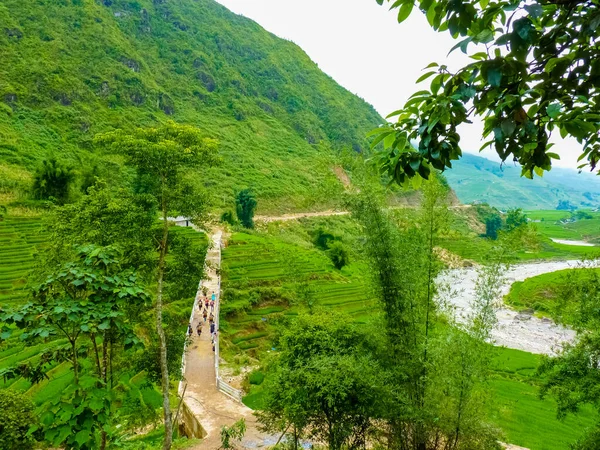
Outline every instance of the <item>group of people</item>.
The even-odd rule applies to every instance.
[[[202,315],[203,320],[199,321],[196,330],[198,336],[201,336],[203,329],[203,323],[206,323],[208,318],[211,337],[211,341],[214,352],[215,350],[215,344],[217,336],[217,332],[214,314],[215,312],[216,295],[214,291],[212,291],[210,301],[208,295],[204,294],[204,298],[198,298],[198,306],[199,310]],[[188,326],[188,332],[189,336],[192,336],[193,330],[191,322]]]

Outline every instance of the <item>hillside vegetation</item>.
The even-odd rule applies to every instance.
[[[587,173],[579,173],[574,170],[559,168],[554,168],[542,178],[536,176],[532,181],[521,176],[521,168],[509,163],[504,165],[466,152],[461,159],[454,164],[452,169],[445,172],[448,181],[462,203],[485,202],[493,206],[504,209],[519,207],[525,209],[555,209],[561,200],[566,200],[578,207],[595,208],[600,206],[600,177]]]
[[[223,165],[198,175],[218,206],[231,203],[235,191],[248,186],[256,191],[261,211],[304,209],[332,206],[343,186],[334,173],[340,151],[357,152],[367,148],[365,133],[383,121],[371,106],[341,87],[319,69],[300,48],[292,43],[275,37],[250,20],[234,14],[211,0],[181,0],[176,2],[152,0],[63,0],[59,1],[9,0],[0,3],[0,56],[3,62],[0,69],[0,193],[10,200],[25,193],[31,184],[30,174],[50,153],[71,165],[82,174],[92,172],[113,180],[121,176],[119,161],[98,154],[90,142],[95,134],[115,128],[145,126],[169,120],[195,125],[220,141]]]

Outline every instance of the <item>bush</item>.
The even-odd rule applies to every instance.
[[[59,204],[63,204],[68,200],[70,187],[75,177],[73,169],[60,163],[55,158],[51,158],[43,161],[42,165],[36,171],[34,175],[33,186],[33,195],[36,200],[50,200],[55,199]]]
[[[326,251],[329,247],[330,242],[335,240],[335,236],[327,231],[321,227],[316,230],[314,241],[314,245],[319,248]]]
[[[35,441],[32,436],[27,435],[29,428],[37,423],[37,419],[34,413],[34,405],[24,394],[7,389],[3,389],[0,398],[0,430],[0,450],[24,450],[33,448]]]
[[[498,238],[498,233],[501,229],[503,224],[502,223],[502,218],[497,214],[489,217],[486,221],[486,231],[485,236],[494,240]]]
[[[244,227],[249,228],[253,228],[254,226],[253,220],[254,214],[257,204],[257,202],[254,195],[250,189],[246,189],[239,192],[236,198],[236,213],[238,218]]]
[[[261,371],[255,371],[251,373],[250,373],[248,378],[251,385],[260,385],[263,383],[265,376]]]
[[[342,242],[338,241],[333,241],[329,246],[328,254],[335,267],[339,270],[349,263],[349,253],[345,246]]]
[[[232,211],[225,211],[221,216],[221,217],[220,221],[223,223],[227,223],[231,225],[236,225],[237,221]]]

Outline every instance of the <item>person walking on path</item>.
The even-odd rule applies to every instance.
[[[213,302],[216,301],[216,295],[214,291],[212,293],[211,299]]]
[[[202,323],[201,322],[199,323],[198,324],[196,329],[197,333],[197,334],[200,338],[202,331]]]
[[[211,312],[214,312],[215,302],[214,300],[211,300],[210,304],[211,310]]]
[[[192,329],[192,325],[190,322],[188,325],[188,334],[190,337],[193,333]]]
[[[210,324],[210,330],[211,336],[215,331],[215,324],[214,322]]]
[[[206,296],[204,300],[205,307],[208,311],[209,304],[209,300],[207,296]]]
[[[206,322],[208,315],[208,314],[207,310],[204,310],[203,315],[204,322]]]
[[[211,313],[209,317],[209,321],[212,325],[214,322],[214,317],[212,313]]]

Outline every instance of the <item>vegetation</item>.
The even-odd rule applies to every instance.
[[[43,3],[8,0],[0,5],[0,46],[4,52],[0,80],[0,192],[9,191],[13,201],[31,186],[30,177],[51,151],[61,163],[72,166],[80,175],[93,172],[95,165],[99,177],[114,183],[129,176],[120,159],[97,154],[90,143],[96,134],[113,130],[155,126],[171,121],[194,125],[220,141],[224,165],[197,173],[195,179],[207,189],[217,208],[233,208],[237,191],[251,186],[263,212],[320,209],[339,204],[343,186],[331,169],[340,164],[339,151],[355,154],[369,147],[364,134],[382,120],[372,107],[326,76],[297,45],[268,33],[254,22],[233,13],[212,0],[165,2],[146,0],[77,1]],[[12,176],[3,177],[8,169]]]
[[[257,202],[251,190],[247,189],[240,191],[236,197],[236,213],[238,218],[242,225],[246,228],[253,228],[254,224],[253,220],[254,214],[257,204]]]
[[[433,63],[427,67],[432,70],[420,77],[419,82],[433,77],[429,88],[415,93],[401,110],[391,114],[398,121],[374,131],[377,136],[373,143],[384,141],[385,151],[382,155],[382,166],[399,184],[418,174],[427,179],[431,167],[440,170],[452,167],[452,162],[462,155],[457,128],[475,117],[481,117],[484,122],[483,137],[490,140],[481,148],[492,145],[502,160],[513,160],[521,165],[523,175],[531,179],[535,173],[541,176],[559,156],[551,151],[550,136],[554,130],[563,137],[572,136],[582,145],[581,166],[595,170],[600,159],[600,141],[598,135],[598,92],[595,86],[598,68],[596,61],[598,54],[596,24],[599,5],[594,1],[573,4],[515,1],[502,1],[490,4],[473,0],[444,3],[420,0],[418,6],[434,30],[448,33],[455,39],[462,38],[450,51],[460,48],[473,61],[453,73],[446,66]],[[378,4],[391,3],[391,9],[398,9],[398,21],[403,22],[412,13],[415,3],[411,0],[377,0]],[[412,147],[412,142],[418,142],[418,149]]]
[[[69,198],[69,191],[75,177],[75,175],[72,168],[63,165],[54,158],[47,159],[49,160],[44,160],[42,164],[36,171],[33,178],[33,185],[32,189],[34,198],[40,200],[53,200],[63,205]]]
[[[0,434],[2,437],[0,444],[0,450],[28,450],[32,448],[35,441],[33,437],[29,432],[30,427],[37,423],[37,417],[35,416],[33,403],[22,393],[7,391],[3,391],[0,397],[0,408],[2,412],[0,419]]]

